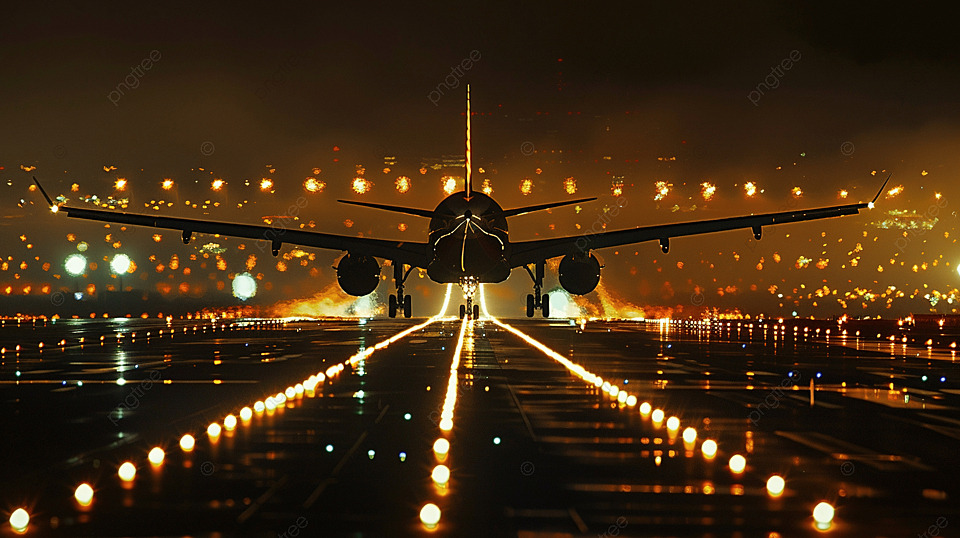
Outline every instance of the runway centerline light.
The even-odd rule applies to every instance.
[[[444,485],[448,482],[450,477],[450,473],[449,468],[445,465],[436,465],[431,474],[431,477],[434,482],[439,485]]]
[[[439,456],[445,456],[449,451],[450,445],[449,441],[444,438],[438,438],[435,442],[433,446],[434,453]]]
[[[159,447],[154,447],[149,451],[148,456],[148,460],[152,465],[157,466],[161,465],[163,463],[165,456],[163,449]]]
[[[441,516],[441,512],[438,506],[432,503],[428,503],[423,506],[419,514],[421,522],[427,527],[432,529],[432,528],[436,527],[439,522]]]
[[[831,526],[835,513],[834,507],[829,502],[821,502],[816,505],[813,511],[813,517],[816,523],[817,528],[821,530],[826,530]]]
[[[650,414],[652,410],[652,408],[651,404],[647,402],[642,402],[639,409],[641,414],[641,415],[646,416]]]
[[[26,510],[22,508],[18,508],[10,515],[9,522],[12,528],[15,532],[22,533],[24,532],[29,524],[30,517]],[[438,511],[438,520],[439,518],[439,508]]]
[[[119,467],[118,471],[118,475],[123,481],[128,482],[132,481],[135,477],[136,473],[136,469],[133,463],[129,461],[126,461]]]
[[[684,428],[682,435],[683,440],[685,443],[692,444],[696,440],[697,434],[695,429],[691,427]]]
[[[87,483],[82,483],[76,488],[74,496],[77,502],[82,506],[89,506],[92,501],[94,493],[93,488]]]
[[[784,492],[785,486],[785,480],[780,476],[775,474],[770,476],[766,483],[766,487],[768,494],[772,497],[779,497]]]
[[[231,431],[235,429],[237,425],[237,418],[232,414],[228,414],[224,419],[224,426],[227,431]]]
[[[664,414],[663,410],[659,409],[655,409],[652,413],[651,417],[654,423],[658,424],[663,422],[664,418]]]
[[[251,420],[252,416],[252,411],[250,407],[243,407],[240,411],[239,415],[241,420],[245,422]]]
[[[195,446],[195,441],[194,437],[190,434],[185,434],[180,438],[179,444],[182,450],[186,452],[189,452],[193,450]]]

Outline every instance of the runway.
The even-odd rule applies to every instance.
[[[627,321],[494,319],[484,313],[477,321],[438,316],[419,320],[113,320],[4,321],[0,330],[3,433],[0,502],[4,535],[51,536],[786,536],[949,536],[960,522],[960,468],[953,463],[960,438],[960,378],[950,328],[928,335],[894,324],[796,320]],[[85,505],[73,496],[83,482],[94,492]],[[157,446],[165,452],[161,464],[150,464],[147,456]],[[125,461],[136,469],[129,482],[117,475]],[[180,447],[186,433],[196,441],[190,451]]]

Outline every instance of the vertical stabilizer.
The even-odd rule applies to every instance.
[[[472,196],[472,178],[471,149],[471,131],[470,88],[468,83],[466,89],[466,144],[465,163],[466,167],[465,186],[465,199],[469,201]]]

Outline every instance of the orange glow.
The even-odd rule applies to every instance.
[[[802,197],[803,193],[802,189],[798,186],[794,186],[791,190],[793,197],[798,198]]]
[[[527,195],[531,194],[534,184],[532,179],[528,178],[524,178],[520,184],[520,191],[523,195]]]
[[[304,182],[304,189],[308,192],[315,193],[324,191],[326,185],[325,182],[314,177],[307,177]]]
[[[707,201],[711,200],[714,196],[716,192],[716,186],[709,182],[702,182],[701,185],[701,194],[703,198]]]
[[[358,194],[364,194],[370,191],[373,184],[362,176],[358,176],[353,179],[352,187],[354,191]]]
[[[263,191],[269,191],[272,189],[274,185],[273,181],[268,178],[262,178],[261,182],[260,183],[260,190]]]
[[[125,190],[127,185],[127,180],[124,178],[117,178],[114,185],[116,190],[121,191]]]
[[[221,190],[221,188],[225,185],[225,181],[221,179],[216,179],[212,181],[211,186],[212,190],[217,191]]]
[[[162,183],[161,185],[164,190],[170,190],[174,186],[174,182],[172,179],[166,178],[165,178]]]
[[[669,193],[672,186],[673,185],[665,181],[657,181],[655,184],[656,195],[654,196],[654,200],[657,201],[663,200]]]
[[[482,183],[482,187],[481,190],[484,194],[489,195],[487,196],[492,195],[493,191],[492,185],[489,179],[484,179]]]
[[[411,186],[411,179],[406,176],[401,176],[396,179],[395,183],[396,189],[399,193],[404,193],[408,192]]]
[[[568,177],[563,181],[563,185],[565,193],[571,195],[577,193],[577,183],[575,177]]]
[[[447,195],[453,194],[456,190],[457,186],[457,179],[452,176],[445,176],[441,178],[441,184],[443,192]]]
[[[755,196],[757,192],[757,185],[753,182],[746,182],[744,185],[744,189],[746,196],[751,197]]]

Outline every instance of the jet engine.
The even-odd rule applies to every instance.
[[[561,260],[558,271],[560,284],[566,291],[574,295],[584,295],[594,290],[598,284],[600,279],[601,268],[599,260],[591,254],[587,256],[567,255]]]
[[[375,258],[368,256],[358,256],[348,253],[341,258],[336,268],[338,284],[345,293],[355,296],[364,296],[374,291],[380,281],[380,267]]]

